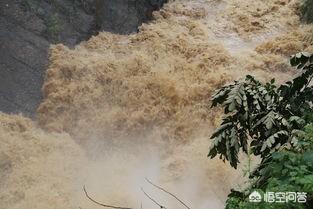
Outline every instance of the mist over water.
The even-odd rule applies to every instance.
[[[241,177],[243,173],[244,161],[238,170],[232,169],[228,164],[216,159],[211,160],[206,157],[210,143],[209,136],[220,121],[220,109],[209,110],[210,96],[215,89],[246,74],[256,75],[261,81],[275,77],[281,82],[289,78],[294,74],[288,66],[287,59],[290,54],[305,50],[313,53],[312,42],[312,26],[300,26],[298,12],[299,1],[295,0],[200,0],[175,0],[165,5],[163,9],[154,13],[155,19],[151,23],[142,25],[138,34],[118,35],[104,32],[79,45],[73,50],[61,45],[51,46],[50,63],[43,88],[44,99],[38,109],[37,120],[33,121],[22,116],[0,114],[0,159],[1,163],[0,188],[0,208],[9,209],[75,209],[95,209],[100,207],[87,199],[82,189],[85,184],[88,193],[96,200],[106,204],[136,208],[152,209],[158,207],[142,192],[141,188],[166,208],[184,208],[181,204],[170,196],[149,184],[145,178],[173,193],[193,209],[216,209],[223,208],[227,196],[231,188],[243,187],[245,179]]]
[[[90,160],[84,169],[86,173],[85,174],[84,184],[88,187],[88,191],[98,200],[115,205],[137,208],[142,204],[144,208],[153,208],[158,207],[150,199],[145,196],[141,189],[160,203],[168,208],[184,208],[179,202],[169,195],[156,188],[147,182],[145,178],[173,193],[177,196],[192,208],[223,208],[225,198],[230,188],[230,186],[243,181],[240,177],[242,173],[231,169],[226,165],[216,160],[208,161],[203,153],[207,153],[208,139],[200,138],[185,146],[179,146],[171,148],[167,148],[163,146],[156,147],[152,144],[147,143],[135,144],[124,147],[111,150],[102,149],[102,153]],[[93,203],[86,201],[84,195],[80,194],[78,198],[83,206],[90,208]]]

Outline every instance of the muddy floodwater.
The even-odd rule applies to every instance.
[[[37,111],[36,119],[31,120],[20,115],[12,115],[0,113],[0,209],[96,209],[100,207],[87,199],[82,189],[85,184],[87,191],[97,200],[107,204],[136,208],[152,209],[158,207],[141,191],[143,190],[168,208],[177,209],[183,207],[177,201],[154,187],[144,179],[147,178],[180,197],[186,204],[195,209],[223,209],[230,188],[243,188],[246,180],[242,177],[246,164],[243,156],[239,170],[232,169],[229,165],[217,159],[211,160],[206,157],[210,143],[209,136],[222,118],[219,109],[210,109],[210,97],[216,88],[248,74],[254,75],[264,82],[274,77],[281,83],[295,75],[288,63],[288,56],[300,51],[313,52],[313,26],[301,24],[298,16],[300,0],[170,0],[160,11],[154,12],[154,20],[141,26],[138,33],[127,35],[118,35],[107,32],[102,32],[71,49],[61,44],[51,46],[49,62],[44,84],[42,88],[44,97]]]

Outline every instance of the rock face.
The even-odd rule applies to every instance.
[[[49,47],[51,43],[62,43],[69,46],[73,46],[83,40],[87,39],[98,31],[101,30],[124,34],[135,32],[141,23],[150,19],[153,10],[160,8],[165,0],[55,0],[0,0],[0,111],[12,113],[16,113],[21,112],[28,116],[32,116],[36,111],[37,106],[41,100],[41,88],[48,60],[47,55]]]
[[[90,28],[92,24],[93,17],[85,12],[80,5],[75,5],[72,0],[62,1],[53,1],[54,4],[48,3],[52,1],[30,0],[13,1],[11,0],[1,0],[0,3],[0,111],[9,112],[21,112],[27,115],[33,115],[41,99],[41,88],[47,63],[47,53],[50,43],[61,42],[71,46],[88,37]]]
[[[138,26],[152,18],[152,12],[160,8],[167,0],[95,0],[95,7],[96,25],[99,30],[109,31],[115,33],[126,34],[138,31]]]

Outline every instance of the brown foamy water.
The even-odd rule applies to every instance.
[[[73,49],[60,45],[51,46],[49,66],[43,88],[44,99],[38,109],[37,120],[32,121],[21,116],[0,114],[0,209],[70,209],[74,208],[91,209],[100,208],[85,198],[82,188],[84,184],[94,198],[104,203],[135,208],[158,208],[155,204],[144,195],[141,188],[154,198],[169,208],[184,208],[180,204],[145,181],[146,177],[177,195],[192,208],[203,209],[216,209],[223,208],[227,195],[232,187],[243,187],[245,180],[242,176],[243,163],[240,169],[234,170],[228,165],[216,159],[210,160],[206,158],[210,143],[209,135],[220,120],[220,110],[210,110],[210,96],[215,89],[248,73],[266,81],[275,76],[280,83],[294,75],[288,64],[288,56],[302,50],[313,52],[312,43],[312,26],[300,26],[298,14],[299,0],[175,0],[165,5],[163,9],[154,13],[155,19],[151,23],[142,25],[138,34],[119,35],[103,32]]]

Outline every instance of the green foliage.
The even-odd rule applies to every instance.
[[[36,11],[38,8],[39,4],[39,0],[23,0],[21,3],[21,4],[25,10],[33,12],[37,12]]]
[[[299,141],[299,143],[304,145],[302,152],[292,151],[281,151],[273,153],[263,161],[261,165],[254,174],[257,180],[244,192],[232,191],[229,195],[226,204],[226,209],[248,209],[252,208],[267,209],[271,208],[276,209],[309,209],[313,204],[313,124],[309,124],[304,129],[305,133]],[[258,203],[250,203],[248,200],[248,196],[251,192],[256,190],[260,191],[281,192],[288,192],[292,191],[295,192],[299,191],[308,193],[306,204],[292,203],[268,203],[264,202]]]
[[[271,163],[266,167],[261,170],[262,174],[269,180],[260,188],[264,187],[264,189],[271,189],[271,191],[294,191],[313,192],[313,150],[301,154],[288,151],[284,151],[273,153]]]
[[[55,41],[57,41],[59,39],[59,35],[62,30],[62,26],[61,26],[59,18],[57,14],[53,14],[49,16],[48,16],[46,20],[46,24],[47,28],[46,30],[48,37],[49,38]]]
[[[303,0],[303,4],[301,6],[302,19],[305,21],[309,23],[312,23],[313,21],[313,0]]]
[[[310,124],[309,124],[304,127],[304,131],[305,135],[302,135],[302,136],[298,142],[298,148],[297,152],[302,153],[305,151],[309,150],[313,150],[313,120],[309,120]]]
[[[306,139],[313,145],[313,124],[310,124],[305,127],[306,137],[307,135]],[[312,121],[313,123],[313,120]],[[313,147],[312,148],[313,150]]]
[[[232,197],[228,199],[226,203],[226,209],[311,209],[305,205],[294,203],[283,203],[285,204],[277,203],[272,203],[270,204],[265,202],[257,203],[251,203],[247,201],[245,201],[237,197]]]
[[[238,163],[238,154],[241,148],[247,154],[251,148],[251,153],[255,155],[259,155],[264,159],[272,153],[282,149],[299,149],[298,141],[306,121],[307,115],[312,112],[313,88],[309,85],[313,77],[313,56],[307,53],[299,53],[292,57],[290,61],[291,65],[295,67],[301,71],[300,75],[277,88],[274,79],[267,83],[263,84],[250,75],[246,76],[245,80],[236,81],[232,84],[223,87],[214,94],[212,100],[212,108],[220,104],[224,109],[225,116],[220,127],[210,136],[213,141],[208,156],[212,158],[219,154],[221,159],[229,161],[231,165],[236,168]]]
[[[209,156],[214,157],[219,154],[222,159],[230,161],[231,165],[236,168],[238,161],[238,153],[241,148],[246,154],[260,155],[262,160],[258,167],[250,175],[250,184],[246,190],[242,191],[238,191],[232,190],[228,197],[226,204],[226,209],[236,209],[240,208],[245,209],[307,209],[312,208],[313,202],[313,116],[312,112],[313,90],[311,83],[313,76],[313,56],[307,53],[300,53],[291,57],[290,64],[300,70],[300,74],[295,78],[278,87],[273,79],[270,83],[263,84],[251,76],[247,76],[245,80],[237,81],[218,90],[213,97],[212,107],[220,105],[224,108],[225,116],[220,127],[212,134],[213,141]],[[307,192],[307,203],[268,203],[264,201],[257,203],[248,202],[249,194],[256,190],[267,192]]]
[[[237,192],[233,191],[229,196],[226,209],[233,209],[242,208],[246,209],[251,208],[283,208],[281,209],[290,208],[309,208],[313,203],[313,150],[302,153],[297,153],[289,151],[282,151],[271,154],[271,159],[266,163],[269,163],[260,170],[261,178],[244,193]],[[255,188],[261,189],[261,191],[280,192],[288,192],[293,191],[295,192],[299,191],[308,193],[307,204],[293,203],[268,203],[264,202],[258,203],[250,203],[248,200],[248,195]]]

